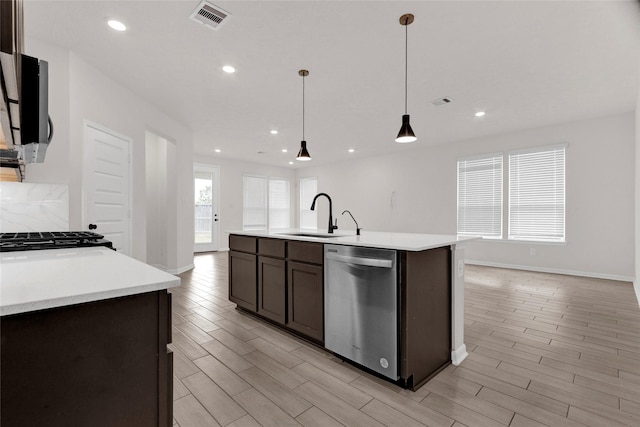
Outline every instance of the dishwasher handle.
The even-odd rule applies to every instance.
[[[372,258],[356,257],[336,254],[334,253],[326,253],[325,258],[329,260],[334,260],[340,262],[356,265],[375,267],[386,268],[393,268],[393,260]]]

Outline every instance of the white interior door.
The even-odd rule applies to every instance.
[[[110,240],[117,251],[127,255],[131,255],[131,216],[130,183],[131,172],[130,159],[131,139],[94,124],[85,122],[84,126],[83,165],[83,224],[84,228],[105,236],[105,239]]]
[[[218,246],[218,182],[219,172],[217,167],[206,165],[194,164],[194,252],[201,252],[218,251]]]

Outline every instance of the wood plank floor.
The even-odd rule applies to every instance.
[[[319,349],[236,310],[227,297],[227,252],[197,255],[194,270],[181,275],[182,286],[172,291],[173,295],[174,403],[174,424],[182,427],[201,426],[456,426],[640,426],[640,310],[630,283],[474,266],[466,268],[465,339],[470,355],[459,367],[450,366],[416,392],[406,391],[360,371]]]

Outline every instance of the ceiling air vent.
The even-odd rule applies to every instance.
[[[439,98],[431,101],[431,104],[435,106],[439,106],[447,104],[452,102],[453,101],[449,98],[445,97],[441,98]]]
[[[214,30],[218,30],[230,18],[231,14],[225,11],[219,7],[205,0],[203,0],[189,17],[191,19],[208,27]]]

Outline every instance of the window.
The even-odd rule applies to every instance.
[[[283,229],[290,228],[291,224],[290,223],[290,184],[288,180],[282,179],[269,179],[269,208],[268,219],[270,229]]]
[[[502,175],[503,167],[502,154],[492,154],[458,161],[458,206],[457,231],[459,235],[472,235],[498,239],[502,238]]]
[[[267,228],[267,179],[262,177],[243,176],[243,230],[258,230]]]
[[[290,228],[290,184],[288,180],[284,179],[249,176],[243,176],[243,230],[261,230],[275,228]]]
[[[509,240],[523,240],[557,242],[565,242],[565,146],[509,153]]]
[[[300,229],[317,229],[317,215],[316,211],[311,211],[310,208],[314,197],[317,193],[317,178],[304,178],[300,180]]]

